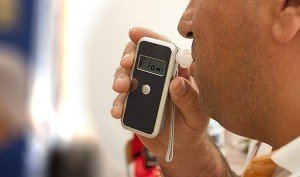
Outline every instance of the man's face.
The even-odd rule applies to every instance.
[[[280,55],[280,52],[276,53],[276,46],[269,33],[272,25],[272,3],[268,0],[203,0],[192,0],[183,16],[179,25],[179,32],[188,37],[188,32],[192,30],[194,39],[192,48],[192,52],[195,63],[194,76],[200,90],[200,95],[204,112],[218,121],[227,129],[244,136],[253,137],[253,133],[258,134],[264,130],[265,122],[264,118],[273,116],[276,112],[276,99],[277,89],[276,76],[277,70],[273,58]]]

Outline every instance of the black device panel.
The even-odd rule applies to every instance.
[[[154,130],[155,124],[165,82],[171,56],[172,52],[170,48],[165,46],[160,45],[151,43],[146,41],[142,41],[139,45],[139,48],[137,52],[136,60],[133,73],[133,78],[135,90],[129,93],[124,114],[123,121],[124,125],[148,134],[152,134]],[[149,58],[157,59],[161,64],[155,64],[165,71],[163,72],[157,71],[151,73],[146,69],[141,70],[139,64],[139,58],[145,56]],[[146,95],[142,92],[142,88],[145,84],[150,86],[150,93]],[[163,68],[164,64],[165,61],[165,68]]]

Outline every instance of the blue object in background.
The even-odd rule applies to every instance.
[[[21,136],[17,138],[12,140],[6,145],[5,146],[0,148],[0,176],[3,177],[20,177],[24,176],[24,157],[26,149],[26,138],[25,136]]]
[[[18,12],[14,12],[17,14],[16,22],[13,28],[9,30],[0,30],[0,43],[6,45],[11,46],[15,48],[25,55],[24,59],[25,59],[27,64],[29,60],[31,52],[32,52],[33,40],[33,30],[35,25],[34,22],[35,18],[34,15],[36,0],[10,0],[15,3],[18,8]]]

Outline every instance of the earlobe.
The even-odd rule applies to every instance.
[[[284,43],[290,42],[297,34],[300,30],[300,19],[299,8],[297,7],[287,7],[280,12],[279,16],[275,20],[272,29],[272,35],[273,37],[277,42]]]

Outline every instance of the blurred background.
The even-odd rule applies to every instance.
[[[94,176],[113,177],[120,176],[157,176],[158,167],[150,153],[143,147],[135,136],[122,128],[120,122],[111,118],[110,111],[112,102],[116,95],[111,88],[115,70],[118,66],[125,46],[129,41],[128,32],[132,27],[139,26],[148,28],[166,36],[182,48],[190,48],[192,41],[182,38],[177,31],[177,24],[189,1],[185,0],[151,0],[84,0],[0,0],[0,170],[0,177],[28,176],[32,177],[51,176],[59,177]],[[225,131],[217,122],[212,121],[210,125],[210,133],[223,152],[231,162],[232,167],[238,172],[243,169],[249,144],[248,140]]]

